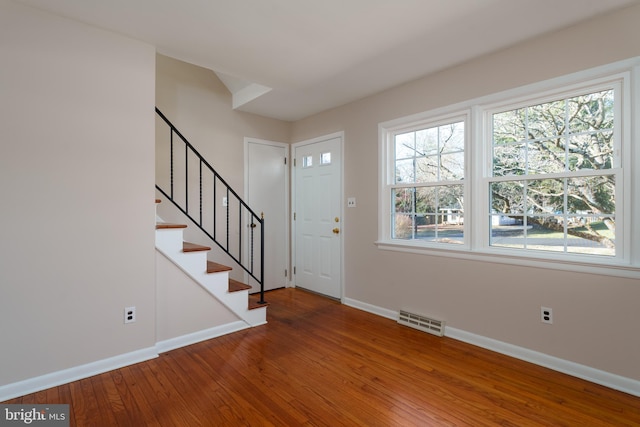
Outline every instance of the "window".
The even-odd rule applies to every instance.
[[[618,131],[615,124],[620,121],[616,94],[619,90],[617,84],[608,84],[602,89],[592,90],[532,105],[520,106],[503,111],[490,113],[492,170],[488,185],[491,246],[556,252],[616,256],[616,181],[619,181]]]
[[[640,89],[632,90],[631,79],[640,79],[640,59],[634,59],[415,115],[380,124],[379,247],[383,249],[419,252],[447,256],[584,271],[586,265],[606,274],[639,276],[640,262],[640,224],[631,220],[640,217],[640,178],[631,175],[632,167],[640,168],[640,150],[632,151],[632,129],[640,134],[640,125],[631,121],[633,108],[639,108]]]
[[[441,124],[410,131],[402,131],[393,135],[394,143],[394,181],[391,187],[391,197],[394,208],[392,234],[393,239],[418,240],[441,243],[463,243],[464,233],[464,167],[465,123],[463,118]]]
[[[323,165],[327,165],[331,164],[331,152],[324,152],[326,153],[321,153],[320,158],[320,164]]]

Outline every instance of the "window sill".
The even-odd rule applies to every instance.
[[[514,255],[512,251],[498,250],[500,249],[482,250],[456,249],[428,247],[422,244],[386,240],[384,241],[376,241],[375,245],[381,250],[385,250],[461,259],[475,261],[531,267],[602,275],[635,279],[640,279],[640,267],[628,264],[622,264],[611,262],[587,262],[564,259],[559,260],[541,256],[526,256]]]

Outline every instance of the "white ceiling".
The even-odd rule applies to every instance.
[[[497,50],[527,39],[627,5],[637,4],[640,0],[17,0],[22,3],[126,35],[155,45],[159,53],[214,70],[234,95],[234,107],[240,110],[289,121],[297,120],[321,111],[356,100],[489,52]]]

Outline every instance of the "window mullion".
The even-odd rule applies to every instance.
[[[568,226],[569,220],[568,222],[569,217],[568,198],[569,197],[568,192],[568,177],[563,180],[563,193],[564,191],[563,198],[563,228],[565,243],[565,252],[568,252]]]

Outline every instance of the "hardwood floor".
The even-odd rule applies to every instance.
[[[268,324],[162,354],[159,358],[12,400],[4,403],[70,403],[72,426],[398,426],[640,426],[640,398],[635,397],[450,339],[435,337],[301,290],[283,289],[267,293],[269,303]]]

